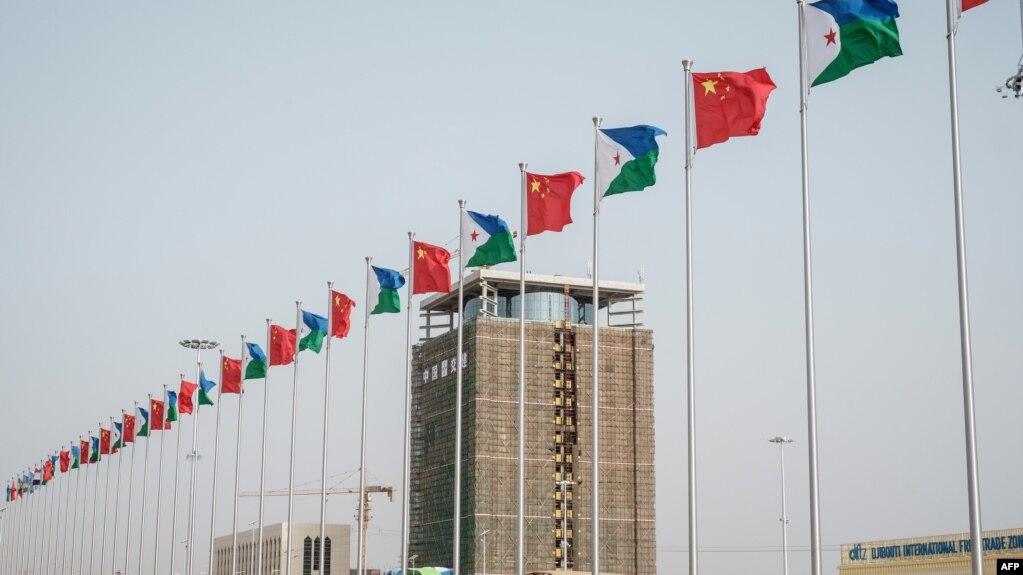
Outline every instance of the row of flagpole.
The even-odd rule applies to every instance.
[[[982,553],[973,392],[972,366],[959,135],[955,36],[960,10],[957,0],[946,0],[958,297],[968,493],[972,548],[971,567],[974,575],[980,575]],[[803,269],[809,488],[809,525],[812,575],[821,575],[820,520],[814,334],[811,213],[807,123],[808,94],[805,0],[798,0]],[[685,141],[684,180],[685,288],[686,371],[689,556],[689,573],[698,575],[698,534],[697,509],[692,240],[692,61],[685,60]],[[593,316],[592,475],[591,570],[596,575],[600,573],[599,324],[596,318],[599,307],[599,230],[601,187],[595,177],[593,216]],[[522,188],[522,227],[519,246],[520,284],[520,310],[518,438],[518,508],[516,572],[524,573],[525,460],[524,455],[525,401],[525,213],[527,200],[525,163],[519,165]],[[458,304],[454,474],[453,497],[453,571],[460,575],[461,519],[461,438],[463,349],[464,253],[458,250]],[[406,413],[403,455],[402,570],[407,571],[409,528],[409,458],[411,390],[412,307],[414,262],[414,236],[410,231],[406,348]],[[371,258],[366,258],[366,305],[364,325],[358,552],[357,568],[360,575],[365,569],[364,547],[366,426]],[[193,416],[188,530],[187,571],[191,574],[194,555],[195,489],[198,458],[198,410]],[[325,557],[325,506],[330,340],[328,336],[324,385],[324,418],[320,513],[320,556]],[[268,404],[269,364],[264,378],[263,443],[260,466],[259,537],[256,568],[261,570]],[[288,524],[289,560],[294,490],[294,452],[298,371],[297,351],[294,363],[288,497]],[[171,534],[171,568],[174,563],[181,428],[178,424]],[[27,558],[37,563],[44,550],[38,531],[44,527],[37,522],[29,526],[32,534]],[[232,570],[237,566],[238,460],[236,456],[232,552]],[[93,474],[93,507],[89,562],[92,566],[99,483],[99,467]],[[149,442],[148,437],[143,465],[142,515],[145,519]],[[162,435],[157,510],[157,531],[159,524],[164,439]],[[214,445],[214,488],[215,492],[219,433],[219,402]],[[48,516],[54,495],[50,493],[44,503],[32,498],[33,514],[45,503],[44,514]],[[464,236],[465,201],[459,200],[459,238]],[[594,117],[595,143],[595,173],[601,120]],[[144,536],[139,535],[138,567],[144,560]],[[296,333],[302,321],[301,303],[296,301]],[[215,512],[211,512],[210,563],[211,568]],[[154,573],[158,565],[159,536],[154,541]],[[84,549],[86,512],[83,508],[81,545]],[[18,521],[25,522],[31,516],[18,507]],[[106,468],[104,492],[108,498],[110,468]],[[197,357],[197,380],[203,378],[201,357]],[[15,563],[22,564],[24,548],[17,548]],[[267,319],[267,348],[271,346],[271,322]],[[127,572],[129,534],[125,536],[125,568]],[[105,545],[100,549],[100,563],[106,563]],[[241,435],[241,406],[239,397],[239,443]],[[79,494],[80,473],[76,479],[75,496]],[[129,479],[129,523],[131,507],[131,483]],[[103,531],[105,540],[106,509],[104,505]],[[241,354],[243,372],[247,354]],[[89,490],[87,468],[84,489]],[[77,528],[77,501],[73,526]],[[119,516],[115,508],[115,532]],[[79,571],[84,555],[79,553]]]

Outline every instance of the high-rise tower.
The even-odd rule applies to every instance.
[[[590,569],[592,441],[592,281],[586,279],[526,274],[526,572]],[[474,271],[465,279],[462,473],[461,564],[466,573],[482,573],[485,551],[480,535],[486,531],[486,572],[504,574],[514,573],[517,535],[517,458],[519,277],[517,273],[484,269]],[[597,316],[601,324],[600,384],[601,434],[601,570],[625,575],[655,573],[653,364],[652,331],[641,328],[641,283],[602,281]],[[457,290],[428,298],[421,306],[423,338],[413,351],[410,555],[418,555],[417,565],[451,566],[452,539],[455,382],[456,360]]]

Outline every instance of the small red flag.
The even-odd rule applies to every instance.
[[[356,307],[356,302],[346,295],[340,292],[332,290],[331,294],[332,302],[330,333],[331,337],[344,338],[349,334],[351,323],[351,315],[352,309]]]
[[[90,441],[86,440],[80,440],[80,464],[89,464],[90,455],[89,457],[90,450]]]
[[[123,441],[125,444],[134,442],[135,438],[135,417],[132,415],[123,414]]]
[[[413,294],[419,294],[436,292],[445,293],[449,292],[451,283],[449,265],[451,254],[446,248],[416,241],[414,245],[414,277]]]
[[[170,429],[168,421],[165,426],[164,420],[165,414],[165,406],[163,401],[152,399],[150,401],[150,429],[154,431],[160,431],[166,429]]]
[[[193,395],[198,386],[198,385],[192,382],[182,379],[180,383],[180,387],[178,397],[178,409],[180,414],[192,414],[194,406],[193,399]]]
[[[225,393],[238,394],[242,393],[241,360],[222,356],[221,393]]]
[[[528,218],[527,235],[536,235],[546,231],[561,232],[564,226],[573,222],[571,215],[571,201],[573,193],[585,179],[583,175],[577,172],[570,172],[551,175],[534,174],[526,172]]]
[[[278,325],[271,325],[270,358],[270,366],[287,365],[293,362],[296,348],[296,334],[295,330],[290,330]]]
[[[704,148],[727,141],[730,137],[754,136],[759,133],[769,95],[776,87],[766,70],[762,68],[743,73],[731,72],[693,73],[694,104],[697,139],[697,148]]]
[[[70,452],[65,450],[61,450],[59,454],[59,459],[60,473],[65,473],[69,471],[70,465]]]
[[[100,455],[111,455],[111,450],[110,433],[109,429],[100,428]]]
[[[961,10],[965,11],[978,6],[987,2],[989,0],[961,0]]]
[[[51,481],[53,479],[54,471],[52,460],[48,458],[44,461],[43,470],[43,480],[47,482]]]

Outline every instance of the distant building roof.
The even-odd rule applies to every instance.
[[[535,274],[526,272],[526,292],[543,291],[563,291],[567,285],[572,297],[581,303],[592,304],[592,279],[548,274]],[[480,268],[472,270],[464,279],[465,301],[475,296],[483,282],[503,295],[516,295],[519,289],[519,272]],[[608,280],[600,280],[599,308],[607,307],[611,303],[635,298],[646,290],[643,283]],[[435,294],[425,299],[420,305],[422,312],[457,312],[458,286],[456,281],[448,293]]]

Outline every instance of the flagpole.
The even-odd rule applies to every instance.
[[[41,528],[38,557],[39,572],[45,571],[47,566],[48,546],[50,527],[49,517],[51,516],[53,496],[52,493],[53,489],[44,489],[43,513],[41,521]],[[50,480],[46,480],[46,464],[49,460],[49,455],[47,455],[43,463],[41,481],[41,486],[45,487],[49,487]]]
[[[158,561],[160,546],[160,528],[161,524],[160,519],[162,503],[162,494],[163,474],[164,452],[166,421],[169,401],[168,400],[167,385],[163,384],[163,397],[162,398],[164,406],[163,412],[164,418],[164,423],[161,428],[160,441],[160,447],[158,469],[158,483],[157,488],[156,519],[154,543],[153,575],[159,575]],[[153,431],[153,427],[150,423],[149,436],[152,436]],[[150,402],[150,410],[153,408]],[[172,574],[173,572],[173,561],[172,564]],[[139,567],[141,572],[141,563]],[[147,436],[147,444],[149,439]]]
[[[25,538],[24,534],[26,530],[27,514],[26,510],[27,504],[24,499],[24,494],[19,493],[18,517],[17,544],[12,551],[12,562],[15,572],[20,569],[23,550],[24,547],[23,542]],[[15,480],[16,489],[20,491],[21,482],[23,478],[23,474]]]
[[[454,467],[454,480],[453,575],[460,575],[461,551],[460,547],[461,529],[461,478],[462,444],[463,382],[463,335],[464,315],[463,311],[464,291],[464,255],[459,248],[458,307],[457,346],[458,350],[455,398],[455,443],[453,463]],[[464,220],[466,200],[459,200],[459,246],[464,236]]]
[[[234,490],[231,563],[231,575],[237,573],[237,546],[238,528],[240,463],[242,418],[242,403],[244,396],[244,386],[246,362],[247,355],[244,334],[241,338],[240,373],[240,380],[242,388],[239,394],[237,419],[236,448],[234,483]]]
[[[208,551],[208,567],[207,574],[212,575],[213,571],[214,559],[215,517],[217,494],[218,470],[219,446],[220,437],[219,433],[221,414],[221,407],[223,396],[223,365],[224,353],[222,349],[220,351],[220,366],[217,403],[216,411],[212,477],[211,492],[210,519],[210,529]]]
[[[51,501],[50,512],[46,517],[59,517],[63,492],[63,482],[60,481],[59,462],[59,450],[57,450],[58,460],[56,464],[52,463],[52,457],[50,458],[52,471],[52,479],[49,481],[56,484],[51,495]],[[57,522],[55,519],[49,521],[48,535],[47,554],[44,570],[51,573],[55,571],[57,562],[57,555],[59,539]]]
[[[147,394],[147,405],[150,409],[148,416],[147,423],[149,427],[146,437],[146,447],[144,451],[143,476],[140,509],[139,539],[137,568],[139,573],[142,573],[142,569],[144,553],[146,499],[148,478],[148,460],[150,444],[150,440],[154,431],[152,423],[152,415],[151,411],[152,405],[151,394]],[[156,507],[159,509],[159,500]],[[153,575],[158,575],[154,570]],[[126,557],[126,565],[129,564]],[[172,547],[172,558],[173,556],[173,545]]]
[[[270,368],[268,355],[266,365],[264,377],[264,401],[262,423],[262,448],[260,458],[260,470],[258,516],[258,525],[256,553],[256,570],[255,575],[262,575],[262,558],[265,484],[265,469],[267,445],[267,431],[269,400],[269,382]],[[271,340],[271,318],[266,318],[266,352],[269,353]]]
[[[131,531],[131,516],[133,494],[134,476],[136,448],[136,444],[138,440],[138,436],[134,434],[134,425],[133,427],[132,455],[129,474],[129,488],[127,509],[126,524],[124,562],[124,575],[128,573],[130,539]],[[138,419],[138,402],[135,400],[134,405],[133,417]],[[159,575],[155,573],[152,575]]]
[[[411,433],[411,383],[412,379],[411,364],[411,349],[413,340],[412,331],[412,304],[414,280],[414,231],[408,231],[408,252],[409,256],[406,311],[406,344],[405,369],[406,373],[405,390],[405,422],[403,450],[402,522],[401,547],[401,575],[408,575],[408,555],[410,520],[410,455]],[[367,299],[366,306],[370,305]]]
[[[193,401],[193,442],[190,455],[191,461],[189,495],[189,516],[186,540],[186,558],[187,562],[185,569],[186,575],[192,575],[194,562],[194,534],[196,506],[195,501],[195,486],[199,462],[198,439],[201,409],[198,399],[198,391],[196,391],[196,397]],[[197,366],[195,381],[197,385],[201,378],[202,367],[201,354],[201,348],[196,348]]]
[[[54,536],[56,532],[55,522],[49,518],[59,516],[60,500],[59,468],[52,463],[52,456],[47,456],[51,464],[51,472],[52,476],[48,483],[56,483],[52,488],[49,498],[48,509],[46,516],[47,520],[46,547],[42,568],[43,572],[52,572],[51,565],[55,558],[56,553]]]
[[[322,565],[327,562],[325,541],[326,535],[326,487],[328,447],[329,399],[330,373],[330,361],[331,341],[333,337],[333,297],[332,293],[333,281],[327,281],[328,295],[327,322],[328,330],[325,354],[324,388],[323,405],[323,424],[321,462],[320,516],[319,531],[320,535],[319,546],[321,565],[320,570],[324,571]]]
[[[30,572],[34,572],[37,562],[38,557],[36,553],[39,527],[42,521],[40,517],[39,509],[42,505],[40,501],[41,497],[38,492],[35,485],[35,475],[33,470],[31,483],[32,507],[32,517],[31,528],[29,532],[28,550],[28,554],[26,558],[26,564]]]
[[[41,467],[40,482],[39,490],[43,492],[39,496],[42,513],[37,520],[37,531],[34,543],[33,541],[34,553],[33,563],[35,566],[33,572],[37,572],[44,567],[45,541],[46,537],[47,523],[46,519],[49,515],[50,498],[49,489],[43,489],[49,485],[45,480],[46,473],[45,458]]]
[[[1,517],[3,520],[3,533],[10,533],[10,539],[18,532],[13,523],[17,520],[14,516],[18,514],[16,506],[10,504],[16,502],[16,499],[12,500],[8,494],[7,501],[8,504]],[[2,565],[12,572],[17,570],[11,566],[11,558],[15,545],[12,541],[8,541],[8,537],[4,538],[2,561]],[[10,484],[7,484],[7,489],[10,490]]]
[[[593,272],[592,337],[592,414],[592,474],[591,478],[592,502],[592,550],[591,569],[592,575],[600,575],[600,542],[599,483],[599,328],[599,253],[598,248],[599,232],[600,198],[596,176],[594,182],[594,192],[593,263],[592,268]],[[594,174],[597,174],[597,161],[598,131],[602,123],[602,118],[594,116]]]
[[[691,174],[693,161],[692,134],[692,60],[687,59],[682,62],[684,70],[684,85],[685,100],[684,121],[685,153],[684,176],[685,232],[685,258],[686,292],[685,311],[686,341],[686,391],[687,405],[688,519],[689,575],[697,575],[698,571],[697,477],[696,466],[695,383],[694,352],[692,237],[692,178]]]
[[[45,559],[46,537],[51,498],[50,495],[50,489],[43,489],[49,485],[45,480],[46,474],[46,468],[45,464],[48,458],[43,460],[40,478],[40,506],[42,513],[37,521],[38,527],[37,540],[35,545],[36,551],[36,557],[34,561],[36,568],[33,572],[41,572],[45,567]]]
[[[822,575],[820,520],[818,453],[814,337],[814,323],[812,277],[812,248],[809,168],[807,130],[807,102],[808,98],[805,0],[797,0],[799,26],[801,163],[803,250],[804,268],[805,344],[807,389],[807,410],[809,479],[811,575]]]
[[[301,301],[295,301],[296,310],[295,331],[296,337],[293,364],[293,380],[289,460],[288,502],[285,557],[285,575],[291,575],[291,558],[293,523],[294,483],[295,441],[295,436],[297,416],[297,387],[299,360],[300,352],[298,348],[298,334],[301,329]]]
[[[39,492],[41,513],[38,520],[38,531],[35,544],[35,556],[33,560],[35,567],[33,573],[41,571],[45,566],[44,557],[46,545],[46,537],[48,522],[50,502],[50,490],[44,488],[49,485],[45,480],[46,473],[45,466],[48,456],[46,456],[42,462],[40,477]]]
[[[28,515],[27,508],[29,504],[25,500],[25,494],[20,492],[20,488],[24,478],[24,474],[19,474],[16,479],[16,486],[19,491],[19,523],[17,535],[17,544],[13,554],[13,563],[16,574],[21,567],[21,562],[24,551],[24,542],[26,538]]]
[[[29,483],[26,489],[27,493],[22,493],[21,496],[23,511],[22,525],[20,530],[19,545],[16,560],[16,567],[21,568],[24,564],[29,530],[31,526],[32,512],[31,514],[32,504],[24,499],[31,496],[31,479]]]
[[[370,279],[372,258],[367,256],[365,260],[366,264],[366,271],[365,300],[367,304],[364,308],[364,334],[363,357],[362,392],[361,421],[360,444],[359,487],[357,551],[357,575],[364,575],[364,536],[366,511],[365,506],[365,484],[366,434],[367,395],[368,387],[368,333],[370,309],[368,304],[370,296]]]
[[[61,543],[61,551],[58,566],[59,566],[58,573],[65,573],[64,566],[67,553],[68,527],[70,511],[68,506],[74,501],[75,496],[71,494],[71,486],[67,485],[64,489],[64,519],[62,528]],[[68,469],[67,473],[71,473],[70,463],[71,451],[69,447],[68,453],[69,457]],[[64,483],[70,483],[70,478],[66,475]]]
[[[517,499],[518,513],[517,522],[516,575],[525,575],[525,428],[526,420],[525,413],[526,405],[525,374],[526,362],[525,358],[526,350],[525,310],[526,306],[525,277],[525,268],[528,207],[526,173],[527,163],[521,161],[518,165],[520,170],[520,207],[519,254],[520,268],[519,289],[520,293],[519,342],[518,407],[518,454]],[[562,557],[563,565],[567,570],[567,557]]]
[[[27,544],[28,552],[26,559],[26,565],[31,573],[34,569],[36,556],[35,550],[36,534],[39,523],[38,502],[39,498],[35,488],[35,473],[33,468],[31,473],[32,477],[30,481],[30,493],[32,497],[32,510],[31,517],[32,517]]]
[[[93,509],[92,518],[92,525],[90,537],[90,543],[88,564],[89,572],[93,573],[93,551],[95,547],[96,529],[96,517],[98,513],[98,494],[99,472],[99,467],[102,462],[102,442],[101,423],[98,423],[98,430],[100,440],[97,444],[95,468],[94,477],[92,505]]]
[[[60,473],[60,493],[57,497],[57,516],[63,515],[63,521],[60,522],[60,527],[55,527],[53,531],[53,552],[58,558],[53,560],[53,566],[57,574],[63,572],[63,557],[65,545],[68,540],[68,497],[71,486],[67,485],[70,480],[66,477],[66,473]],[[62,446],[57,453],[57,465],[60,465],[60,453],[64,452]],[[71,472],[71,464],[69,461],[68,471]],[[69,451],[67,456],[71,457],[71,451]],[[61,507],[63,508],[63,514],[60,513]]]
[[[63,521],[61,521],[61,526],[55,526],[54,535],[54,554],[57,555],[59,550],[59,557],[54,559],[54,563],[55,573],[63,573],[63,565],[64,541],[66,537],[67,507],[69,502],[70,488],[70,479],[67,475],[67,472],[61,472],[60,492],[57,516],[63,515]],[[60,456],[60,452],[58,452],[58,459]]]
[[[74,509],[72,521],[71,548],[70,558],[68,562],[72,567],[74,563],[74,553],[78,536],[78,511],[79,507],[78,502],[81,489],[82,466],[81,459],[81,434],[78,440],[77,446],[79,450],[79,457],[78,455],[79,464],[76,470],[76,479],[73,499]]]
[[[79,574],[85,575],[84,565],[85,566],[84,560],[86,553],[85,545],[84,544],[85,540],[86,524],[88,516],[88,504],[83,496],[82,525],[80,538],[79,569]],[[85,480],[84,495],[87,496],[89,485],[89,475],[88,471],[92,467],[92,463],[86,463],[85,472]],[[91,452],[92,445],[91,442],[91,430],[88,430],[86,436],[88,439],[89,451]],[[84,457],[83,460],[88,461],[89,457]]]
[[[30,567],[31,557],[29,553],[29,546],[32,540],[30,535],[35,524],[36,512],[35,514],[36,500],[32,496],[34,495],[32,482],[34,478],[30,478],[27,488],[28,496],[30,498],[29,502],[26,506],[26,523],[24,531],[25,536],[25,540],[22,546],[23,550],[20,554],[19,564],[21,564],[26,568]],[[84,533],[83,535],[83,555],[84,553]],[[83,519],[83,534],[84,532],[84,517]],[[85,480],[88,481],[88,475]]]
[[[172,516],[169,571],[170,575],[174,575],[175,560],[177,543],[176,540],[176,529],[177,525],[176,521],[179,475],[181,436],[183,424],[181,417],[180,410],[178,408],[177,422],[177,429],[174,465],[174,477],[172,499]],[[165,404],[164,413],[165,419],[169,411],[169,404]],[[179,380],[184,380],[184,374],[179,372]],[[157,563],[158,559],[154,554],[154,565]],[[178,405],[180,405],[180,395],[178,398]],[[158,575],[154,567],[154,575]],[[150,431],[152,434],[152,425]]]
[[[33,572],[37,572],[43,567],[44,563],[43,556],[45,552],[45,545],[46,529],[47,523],[46,519],[49,515],[49,489],[43,489],[47,486],[45,483],[46,469],[45,464],[46,460],[44,459],[41,467],[39,491],[43,492],[39,495],[40,501],[39,506],[42,512],[37,519],[36,535],[33,542],[33,563],[34,567]]]
[[[107,508],[109,504],[110,465],[110,464],[109,460],[104,467],[105,471],[105,476],[104,497],[102,527],[101,533],[99,570],[102,572],[105,562],[105,558],[107,527]],[[113,457],[113,418],[109,416],[108,444],[110,447],[108,456]],[[102,444],[102,435],[101,437],[101,446]]]
[[[983,555],[981,517],[972,366],[972,348],[967,275],[967,263],[962,182],[959,125],[957,69],[955,36],[960,4],[954,0],[946,0],[948,63],[952,149],[953,187],[954,196],[958,300],[965,437],[971,549],[971,575],[981,575],[983,571]]]
[[[12,531],[12,536],[15,540],[9,548],[8,559],[12,572],[16,572],[20,563],[20,550],[22,545],[26,514],[24,501],[19,493],[15,510],[17,517],[16,529]],[[19,479],[15,479],[15,491],[18,491]]]
[[[33,535],[37,521],[38,515],[36,511],[37,505],[37,498],[34,497],[34,469],[30,464],[29,471],[29,478],[27,488],[27,497],[29,497],[28,511],[28,523],[25,530],[25,538],[23,558],[23,563],[26,571],[30,573],[32,569],[33,553],[32,546],[34,539]]]
[[[118,453],[118,461],[117,476],[115,484],[115,507],[114,520],[111,539],[112,546],[111,555],[110,574],[114,573],[116,563],[117,529],[119,517],[120,481],[122,474],[124,451],[127,445],[124,441],[124,411],[122,410],[121,430],[119,436],[121,447]]]

